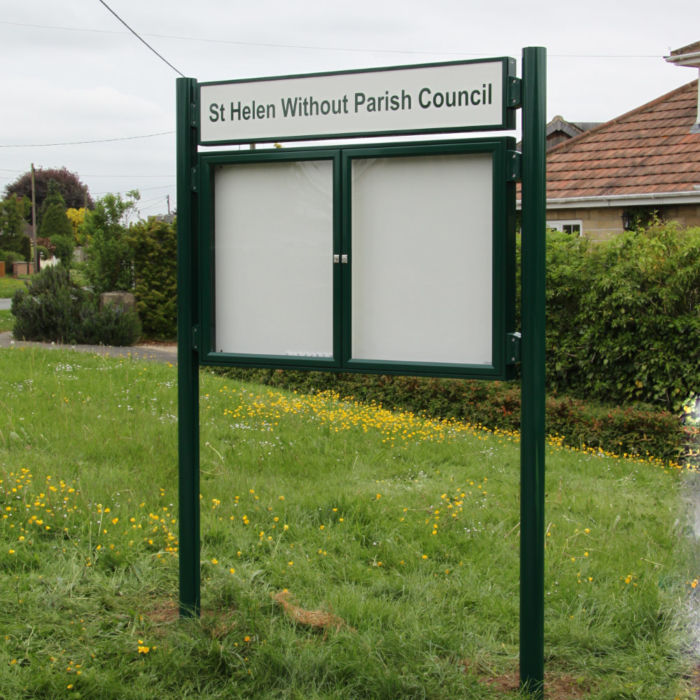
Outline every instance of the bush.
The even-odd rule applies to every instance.
[[[31,278],[25,290],[17,290],[12,299],[11,311],[15,319],[13,334],[16,339],[76,344],[81,343],[129,346],[136,342],[140,335],[140,324],[134,312],[108,306],[100,311],[97,306],[97,298],[71,281],[70,270],[59,265],[46,268]]]
[[[80,227],[80,236],[88,242],[85,274],[89,284],[96,294],[114,291],[131,291],[134,282],[133,253],[126,239],[128,231],[127,225],[129,218],[135,211],[136,204],[139,198],[138,191],[128,192],[125,200],[120,194],[107,194],[96,202],[94,210],[86,213],[85,221]]]
[[[520,384],[449,379],[254,369],[228,369],[219,371],[233,378],[308,393],[331,390],[354,400],[382,403],[388,408],[397,408],[440,418],[453,418],[479,426],[510,432],[520,430]],[[676,460],[680,457],[686,438],[681,422],[674,414],[643,405],[620,408],[588,403],[569,397],[548,396],[546,400],[546,433],[551,436],[558,436],[563,444],[578,448],[583,446],[601,449],[612,453],[645,456],[649,454],[663,460]]]
[[[687,395],[700,389],[700,265],[700,228],[680,230],[676,223],[670,223],[645,230],[622,234],[609,241],[594,244],[562,234],[550,234],[548,238],[547,305],[547,379],[549,388],[584,398],[624,404],[642,401],[677,412]]]
[[[52,239],[54,236],[67,237],[73,238],[72,226],[65,213],[65,208],[59,203],[54,203],[49,206],[45,212],[40,230],[41,237]]]
[[[4,251],[4,259],[6,266],[6,274],[11,274],[13,271],[13,267],[15,262],[20,262],[25,260],[24,256],[18,252],[12,251]]]
[[[133,345],[141,337],[142,331],[141,323],[137,314],[132,311],[118,305],[108,304],[101,310],[91,305],[86,307],[81,314],[82,331],[86,339],[81,342],[93,343],[121,347]]]
[[[81,312],[88,302],[87,293],[79,287],[71,282],[69,271],[53,265],[33,276],[27,284],[27,290],[18,290],[13,294],[11,310],[15,320],[13,334],[16,339],[56,342],[76,343],[81,341]]]
[[[74,249],[75,248],[73,236],[57,235],[50,237],[50,240],[55,249],[56,255],[58,257],[61,266],[70,268],[72,266]]]
[[[137,300],[137,309],[143,324],[143,330],[146,337],[157,340],[174,340],[177,335],[177,241],[176,224],[170,225],[151,218],[146,222],[140,222],[130,229],[127,240],[134,256],[135,282],[134,292]]]
[[[24,235],[20,238],[19,247],[19,252],[23,257],[24,261],[29,261],[33,260],[32,253],[32,244],[31,240],[28,236]]]

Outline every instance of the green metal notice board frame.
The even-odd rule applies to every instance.
[[[544,628],[545,322],[545,244],[546,50],[537,46],[523,49],[522,80],[514,77],[514,59],[492,59],[502,66],[503,115],[499,129],[513,128],[516,109],[522,109],[522,157],[514,152],[514,138],[508,137],[388,144],[200,153],[198,146],[242,142],[234,139],[201,140],[201,86],[192,78],[177,79],[178,308],[178,379],[180,616],[197,616],[200,610],[199,367],[220,365],[456,377],[505,380],[513,377],[515,361],[521,360],[522,392],[521,437],[520,657],[520,684],[541,699],[544,685]],[[352,253],[352,222],[348,202],[351,196],[350,167],[353,159],[473,153],[490,155],[493,165],[493,213],[492,362],[482,365],[354,360],[351,356],[351,281],[346,266],[333,265],[333,352],[331,357],[298,357],[246,355],[217,351],[215,341],[213,265],[214,207],[213,169],[220,165],[318,160],[331,161],[333,174],[333,253],[340,257]],[[515,179],[522,180],[522,339],[514,332],[515,258]],[[463,131],[494,130],[493,120],[480,127],[473,125]],[[455,127],[427,131],[455,132]],[[410,133],[426,133],[424,129],[412,129]],[[323,79],[342,74],[320,74]],[[384,128],[374,133],[392,134]]]

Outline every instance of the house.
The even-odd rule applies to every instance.
[[[563,142],[575,137],[592,128],[600,124],[596,122],[570,122],[566,120],[561,116],[557,115],[546,125],[546,147],[548,151]],[[518,142],[516,149],[522,151],[522,142]]]
[[[663,220],[675,220],[684,226],[700,226],[700,133],[691,133],[697,117],[698,84],[696,80],[610,121],[597,126],[554,147],[547,154],[547,224],[559,230],[596,239],[604,239],[657,217]]]

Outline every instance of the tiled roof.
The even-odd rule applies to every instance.
[[[683,192],[692,191],[695,185],[700,185],[700,134],[688,133],[697,119],[698,84],[696,80],[628,113],[594,128],[551,149],[547,155],[547,199],[562,198]]]

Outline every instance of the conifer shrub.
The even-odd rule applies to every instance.
[[[138,341],[141,329],[137,314],[132,311],[108,306],[99,310],[96,295],[83,289],[71,280],[69,268],[51,265],[35,275],[26,284],[26,289],[18,289],[12,297],[11,311],[15,319],[13,334],[16,339],[74,344],[78,343],[129,346]]]
[[[84,342],[120,347],[131,346],[141,337],[142,327],[138,314],[121,306],[114,304],[107,304],[101,310],[91,303],[82,310],[80,319]]]
[[[32,261],[32,247],[31,240],[27,235],[22,235],[20,239],[19,246],[19,252],[22,256],[25,261]]]
[[[53,342],[76,343],[81,341],[80,322],[81,312],[88,302],[87,293],[71,281],[69,271],[58,266],[46,267],[25,284],[27,288],[15,291],[12,300],[11,311],[15,319],[13,334],[16,339]]]
[[[129,229],[128,243],[134,254],[135,285],[133,290],[137,300],[137,310],[143,325],[143,334],[153,340],[167,341],[177,339],[177,239],[176,224],[170,225],[151,217],[148,221],[139,223]]]

